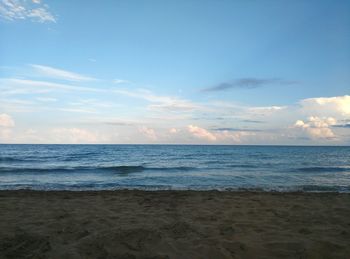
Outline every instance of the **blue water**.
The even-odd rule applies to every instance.
[[[350,192],[350,147],[303,147],[281,146],[200,146],[178,145],[0,145],[0,189],[21,189],[25,188],[43,190],[81,190],[140,189],[153,190],[157,189],[236,190],[314,191],[325,191]]]

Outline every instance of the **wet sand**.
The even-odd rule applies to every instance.
[[[179,258],[350,258],[350,194],[322,193],[263,193],[241,192],[151,191],[54,192],[26,191],[0,191],[0,258]]]

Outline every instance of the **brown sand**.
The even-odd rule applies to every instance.
[[[179,258],[350,258],[350,194],[327,194],[275,193],[170,191],[146,192],[142,191],[62,192],[5,191],[0,191],[0,258]]]

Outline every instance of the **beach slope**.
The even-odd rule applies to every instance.
[[[83,192],[0,191],[0,258],[188,258],[349,258],[350,252],[350,195],[331,193],[293,193],[190,191],[117,191]]]

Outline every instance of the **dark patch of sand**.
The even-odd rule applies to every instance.
[[[331,193],[261,193],[243,192],[151,191],[52,192],[28,191],[0,191],[0,258],[179,258],[350,258],[350,195]]]

